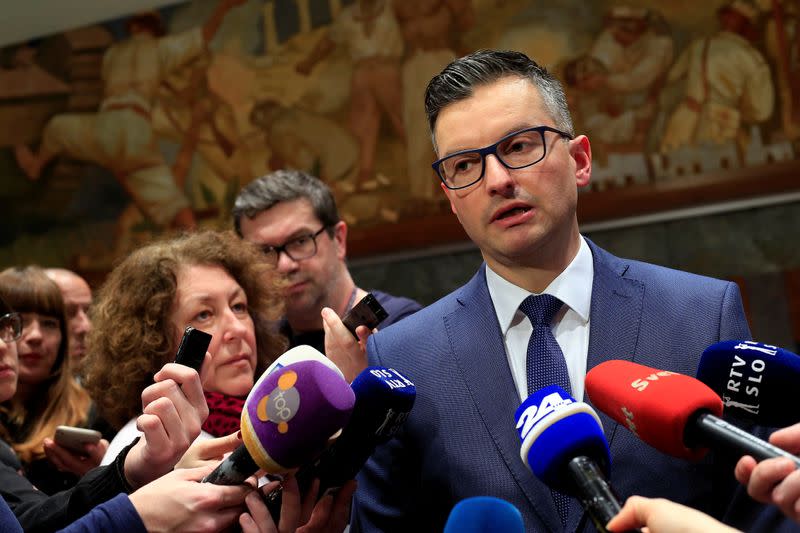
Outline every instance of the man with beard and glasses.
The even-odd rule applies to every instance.
[[[268,260],[275,263],[278,271],[285,276],[286,315],[281,328],[292,346],[308,344],[324,352],[326,340],[324,325],[338,333],[336,342],[348,342],[354,339],[346,333],[339,319],[368,293],[355,285],[346,264],[347,225],[340,217],[331,191],[321,180],[299,170],[279,170],[263,176],[247,185],[236,198],[233,213],[235,230],[243,238],[262,247]],[[381,330],[418,310],[422,307],[416,301],[373,290],[372,293],[389,314],[380,326]]]

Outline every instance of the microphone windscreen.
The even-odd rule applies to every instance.
[[[276,370],[297,362],[312,360],[319,362],[330,368],[343,377],[343,373],[330,359],[313,347],[308,345],[298,345],[288,350],[274,361],[266,370],[263,375],[268,375]]]
[[[330,437],[346,424],[353,408],[355,397],[350,385],[338,374],[323,363],[311,360],[294,363],[261,376],[246,399],[241,420],[242,439],[253,459],[260,467],[270,473],[281,473],[310,461],[324,449]]]
[[[340,438],[354,439],[354,445],[360,442],[372,447],[391,438],[405,421],[413,406],[416,396],[416,389],[413,383],[394,369],[383,367],[369,367],[360,373],[351,384],[356,400],[352,415]]]
[[[738,341],[734,340],[715,343],[707,348],[702,354],[698,368],[697,377],[722,397],[725,414],[752,421],[764,426],[783,427],[800,422],[800,410],[795,408],[794,387],[800,384],[800,356],[784,349],[752,341]]]
[[[416,390],[413,383],[394,369],[383,367],[368,367],[357,376],[351,386],[355,396],[355,404],[348,423],[343,429],[340,436],[312,463],[304,465],[296,474],[301,494],[305,494],[313,479],[319,478],[321,495],[330,489],[341,487],[344,483],[355,477],[378,445],[389,440],[401,427],[410,414],[416,395]],[[269,495],[267,502],[275,517],[279,515],[278,497]]]
[[[444,533],[524,533],[524,523],[521,513],[513,504],[498,498],[486,496],[478,496],[465,499],[456,504],[451,511],[444,528]]]
[[[708,449],[688,448],[684,442],[684,432],[692,415],[702,409],[720,417],[722,410],[722,401],[709,387],[694,378],[673,372],[660,370],[624,360],[609,360],[588,371],[585,382],[585,390],[593,405],[619,423],[625,426],[644,442],[669,455],[690,460],[699,460]]]
[[[520,405],[515,414],[516,424],[522,444],[520,452],[522,460],[540,480],[550,487],[565,493],[573,493],[567,469],[568,464],[574,457],[585,456],[593,460],[607,477],[609,475],[610,459],[610,452],[599,417],[591,407],[582,402],[578,402],[565,391],[556,385],[551,385],[533,393]]]

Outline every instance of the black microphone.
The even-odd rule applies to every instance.
[[[608,481],[611,461],[610,452],[598,414],[586,403],[578,402],[556,384],[532,393],[520,406],[515,413],[516,424],[522,443],[520,454],[523,461],[541,481],[554,490],[577,497],[599,532],[607,533],[606,524],[622,509],[622,504]]]
[[[702,353],[696,377],[721,396],[724,406],[724,414],[751,421],[763,426],[782,427],[792,425],[800,420],[800,409],[797,409],[794,387],[800,385],[800,356],[782,348],[752,341],[731,341],[716,342]]]
[[[376,366],[367,368],[356,377],[351,386],[356,399],[349,421],[337,439],[315,460],[303,466],[295,475],[300,491],[304,495],[315,478],[321,480],[317,499],[329,491],[340,488],[347,481],[354,478],[378,445],[389,440],[403,424],[409,415],[415,400],[416,390],[413,383],[394,369]],[[266,496],[267,505],[277,524],[280,514],[282,489],[278,487]]]

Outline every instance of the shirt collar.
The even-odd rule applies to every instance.
[[[593,263],[591,251],[581,235],[579,249],[576,255],[564,271],[559,274],[545,289],[541,294],[549,294],[558,298],[579,316],[584,323],[588,322],[591,304],[591,296],[593,281]],[[520,305],[525,298],[532,294],[528,291],[509,282],[496,273],[487,264],[486,271],[487,285],[495,310],[501,330],[505,336],[511,326]]]

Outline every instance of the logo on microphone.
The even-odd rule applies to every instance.
[[[557,386],[551,386],[539,391],[530,397],[526,402],[531,400],[536,401],[536,396],[540,396],[540,393],[553,389],[557,390],[546,395],[537,403],[533,403],[526,408],[518,417],[516,427],[520,432],[520,437],[523,442],[536,424],[549,415],[576,401],[564,392],[566,398],[561,395]]]
[[[636,425],[634,421],[634,416],[633,412],[626,407],[622,405],[621,410],[625,418],[625,424],[632,433],[638,437],[641,438],[637,431]]]
[[[747,396],[758,397],[760,392],[758,386],[762,381],[766,363],[761,359],[753,359],[748,368],[744,359],[735,354],[731,366],[728,380],[725,388],[732,393],[740,393],[744,384],[744,392]],[[749,341],[745,341],[735,345],[734,350],[755,351],[772,357],[776,356],[778,348],[774,346]],[[748,411],[754,414],[758,413],[758,405],[750,406],[736,402],[727,397],[723,396],[728,405]],[[754,407],[756,411],[752,411],[746,407]],[[751,374],[745,378],[745,373]]]
[[[723,395],[722,397],[724,404],[725,408],[730,408],[739,409],[750,413],[756,415],[759,413],[760,404],[752,405],[742,403],[734,400],[728,395]]]
[[[264,422],[272,422],[276,424],[280,433],[285,434],[288,430],[288,422],[294,417],[298,410],[300,403],[300,396],[298,391],[294,386],[298,378],[297,372],[289,370],[278,378],[278,386],[267,395],[261,398],[258,403],[256,412],[258,419]]]
[[[389,369],[383,368],[370,369],[370,374],[381,380],[392,389],[404,388],[410,386],[414,386],[413,382],[412,382],[395,370],[390,368]]]
[[[631,387],[635,388],[639,392],[643,392],[648,386],[652,382],[658,381],[661,377],[667,377],[675,374],[674,372],[666,371],[657,371],[645,377],[646,378],[637,379],[631,383]]]

